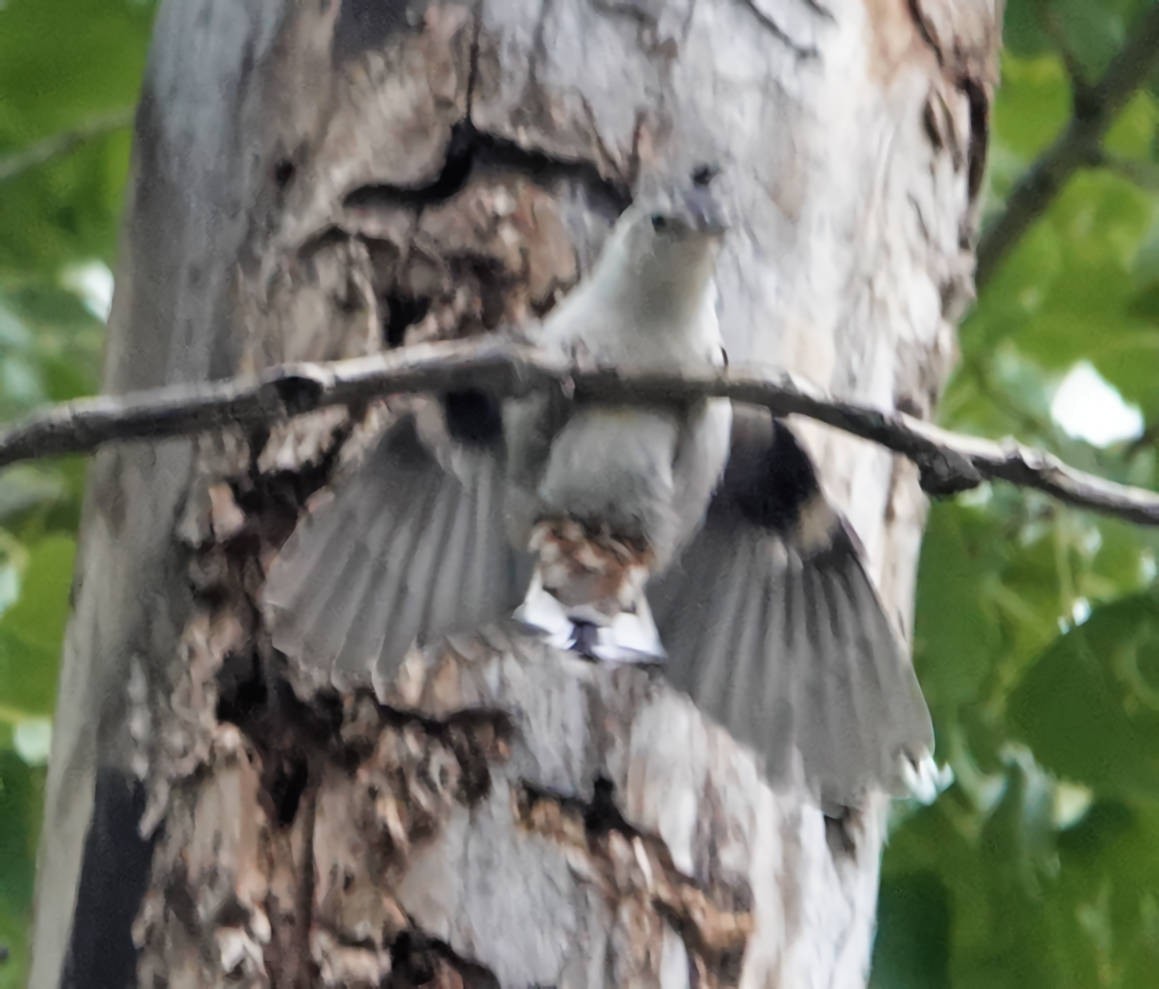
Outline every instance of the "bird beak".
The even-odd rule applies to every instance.
[[[729,226],[725,212],[719,200],[708,187],[698,185],[689,190],[685,198],[685,206],[689,228],[706,236],[719,237],[726,232]]]

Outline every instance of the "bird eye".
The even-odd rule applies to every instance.
[[[668,224],[667,218],[661,214],[653,214],[650,219],[653,230],[659,232],[665,230]]]

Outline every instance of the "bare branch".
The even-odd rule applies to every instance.
[[[684,374],[668,371],[577,367],[551,358],[526,345],[488,338],[477,341],[427,344],[352,360],[277,366],[254,378],[161,388],[119,396],[104,396],[51,406],[0,435],[0,466],[31,458],[91,452],[106,442],[178,436],[227,426],[264,424],[326,406],[362,403],[381,396],[474,388],[505,398],[554,387],[578,397],[613,402],[648,403],[714,395],[769,408],[776,415],[799,414],[879,444],[907,457],[920,468],[923,487],[932,494],[952,494],[993,479],[1040,490],[1066,503],[1146,525],[1159,525],[1159,494],[1119,485],[1072,468],[1042,450],[952,433],[905,414],[832,399],[787,373],[739,367],[713,374]]]
[[[1074,94],[1074,110],[1067,128],[1019,180],[1009,195],[1001,213],[983,232],[977,251],[976,285],[981,291],[1007,254],[1055,198],[1072,175],[1096,158],[1102,140],[1118,113],[1159,64],[1159,4],[1154,4],[1139,19],[1130,33],[1130,39],[1111,61],[1098,83],[1078,88]]]
[[[1058,52],[1070,82],[1073,100],[1080,102],[1090,98],[1093,87],[1077,53],[1066,34],[1060,13],[1056,7],[1048,3],[1038,14],[1044,33],[1050,38]]]
[[[0,158],[0,184],[16,178],[59,157],[64,156],[83,144],[132,125],[134,111],[130,108],[122,108],[93,118],[73,129],[53,135],[20,150]]]

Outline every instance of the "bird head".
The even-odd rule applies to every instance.
[[[644,181],[633,204],[622,218],[640,240],[653,242],[657,245],[687,243],[711,244],[719,240],[728,228],[724,209],[713,187],[713,181],[719,171],[715,166],[703,165],[696,167],[688,178],[678,182]]]
[[[617,222],[609,258],[645,288],[696,293],[711,279],[717,248],[728,227],[725,211],[712,185],[717,170],[709,166],[700,166],[678,181],[644,180],[634,201]]]

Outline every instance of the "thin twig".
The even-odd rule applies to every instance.
[[[799,414],[877,443],[907,457],[920,468],[923,487],[932,494],[955,494],[991,478],[1040,490],[1064,502],[1146,525],[1159,525],[1159,494],[1119,485],[1070,467],[1045,452],[1009,441],[1001,443],[949,432],[905,414],[832,399],[787,373],[740,367],[717,373],[691,374],[668,371],[575,367],[524,345],[493,338],[476,341],[428,344],[358,359],[277,366],[255,378],[162,388],[144,392],[80,400],[50,407],[0,435],[0,466],[27,459],[92,451],[106,442],[182,435],[229,426],[263,424],[326,406],[359,403],[386,395],[476,388],[504,398],[549,388],[562,389],[580,398],[633,404],[678,401],[709,395],[767,407],[776,415]]]
[[[1059,54],[1070,83],[1074,100],[1081,101],[1090,97],[1093,88],[1081,60],[1066,34],[1059,11],[1049,0],[1045,8],[1040,10],[1039,19],[1044,32],[1053,43]]]
[[[125,128],[132,124],[134,112],[131,108],[123,108],[93,118],[73,129],[50,136],[38,142],[0,158],[0,184],[16,178],[57,158],[64,156],[83,144]]]
[[[1159,62],[1159,3],[1155,3],[1134,25],[1128,41],[1112,60],[1100,80],[1075,92],[1073,113],[1068,126],[1056,140],[1030,167],[1010,192],[1000,215],[984,229],[977,252],[976,284],[980,291],[994,274],[1001,262],[1030,226],[1047,208],[1075,172],[1091,163],[1097,155],[1102,140],[1118,113],[1149,77]]]

